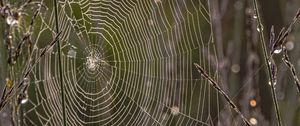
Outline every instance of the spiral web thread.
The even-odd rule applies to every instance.
[[[198,63],[208,70],[211,75],[216,73],[209,70],[211,66],[209,59],[213,48],[209,12],[207,6],[207,1],[193,0],[109,0],[105,1],[97,0],[65,1],[61,0],[59,4],[59,26],[62,31],[61,39],[63,52],[62,57],[63,79],[65,90],[67,125],[213,125],[217,122],[220,111],[218,98],[215,91],[211,90],[206,79],[202,79],[192,63]],[[25,125],[62,125],[62,113],[58,61],[58,54],[56,49],[51,49],[42,59],[32,72],[30,86],[28,90],[28,101],[21,105],[21,123]],[[38,20],[42,23],[37,23],[35,27],[35,45],[33,59],[37,59],[41,50],[50,37],[54,37],[55,15],[50,3],[44,3],[49,7],[48,11],[40,14]]]

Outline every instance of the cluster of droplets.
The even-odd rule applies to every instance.
[[[4,13],[6,18],[5,18],[7,25],[12,26],[10,27],[15,26],[19,23],[19,18],[21,15],[21,13],[13,10],[9,7],[7,5],[5,8],[4,6],[3,12],[4,10],[3,14]]]
[[[259,32],[262,32],[263,30],[263,25],[261,24],[257,24],[257,28],[255,29]],[[253,19],[257,20],[258,16],[259,15],[254,14],[253,17]]]
[[[171,109],[171,114],[176,116],[177,115],[180,113],[180,110],[178,106],[172,106]]]
[[[19,104],[23,104],[27,103],[28,99],[28,96],[27,89],[29,85],[29,80],[26,76],[26,78],[24,78],[23,87],[24,88],[23,92],[20,93],[18,97],[18,102]]]
[[[273,81],[273,87],[275,89],[277,82],[275,81]],[[271,86],[272,88],[272,82],[270,81],[268,82],[269,86]]]
[[[257,26],[257,30],[258,32],[262,32],[263,30],[263,26],[259,24]]]
[[[11,26],[14,26],[18,24],[19,23],[17,19],[16,19],[12,16],[8,16],[6,19],[6,23]]]

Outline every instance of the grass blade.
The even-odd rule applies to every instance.
[[[61,92],[62,106],[63,126],[66,126],[66,117],[65,102],[64,86],[63,80],[62,69],[61,53],[60,42],[58,39],[57,43],[58,57],[59,68],[60,76],[59,74],[60,80]],[[57,0],[53,0],[55,15],[55,21],[56,29],[56,33],[59,33],[58,15],[58,10],[57,5],[58,7]]]
[[[266,65],[267,65],[267,71],[271,85],[271,93],[273,101],[274,107],[275,105],[275,109],[277,120],[277,122],[278,126],[282,126],[282,123],[280,115],[278,102],[275,90],[275,86],[272,74],[271,66],[271,62],[269,58],[268,58],[269,56],[267,50],[266,44],[265,42],[263,30],[263,26],[261,21],[259,13],[257,0],[253,0],[254,11],[257,17],[256,19],[258,24],[259,33],[261,44],[262,42],[263,53]]]

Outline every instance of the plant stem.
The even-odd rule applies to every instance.
[[[258,7],[257,0],[253,0],[254,11],[257,17],[256,19],[257,21],[258,26],[257,27],[259,31],[260,35],[260,40],[262,44],[263,51],[264,57],[267,67],[268,74],[271,85],[271,91],[272,95],[273,103],[274,104],[277,118],[277,124],[278,126],[282,126],[282,123],[279,110],[279,107],[275,90],[275,87],[274,82],[272,78],[272,71],[270,65],[271,62],[268,55],[266,46],[264,38],[263,27],[260,17]]]
[[[58,57],[59,64],[60,80],[61,91],[62,107],[63,122],[63,126],[66,126],[66,118],[65,103],[64,85],[63,80],[62,69],[61,54],[60,42],[58,39],[57,43]],[[56,2],[56,0],[53,0],[55,12],[55,19],[56,29],[56,33],[59,33],[58,16],[57,0]]]
[[[196,67],[199,73],[210,82],[211,86],[221,94],[229,104],[232,109],[239,114],[239,116],[243,119],[244,123],[248,126],[251,126],[251,124],[244,115],[243,115],[235,104],[224,91],[215,80],[208,75],[201,66],[196,63],[193,64],[196,66]]]

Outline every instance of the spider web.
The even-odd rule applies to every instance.
[[[217,117],[219,113],[219,101],[215,91],[211,91],[207,81],[201,77],[192,63],[200,63],[211,75],[216,73],[210,70],[211,66],[208,59],[209,55],[216,55],[204,52],[212,52],[213,46],[209,11],[207,7],[207,1],[193,0],[126,0],[122,1],[114,0],[102,1],[98,0],[66,1],[60,0],[58,7],[59,28],[63,31],[60,39],[62,46],[62,67],[65,92],[66,116],[68,125],[214,125],[217,121]],[[25,125],[62,125],[62,110],[59,77],[58,54],[55,48],[46,53],[33,70],[28,91],[28,101],[21,106],[21,122]],[[55,17],[51,1],[44,2],[49,10],[40,14],[33,35],[35,42],[33,59],[37,59],[43,48],[55,34]]]

